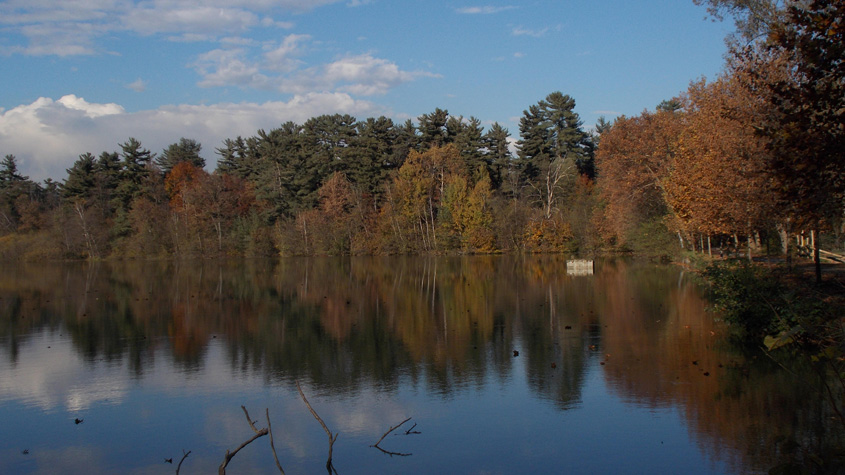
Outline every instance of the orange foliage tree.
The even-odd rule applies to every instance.
[[[599,179],[599,193],[606,206],[605,212],[610,238],[622,245],[637,227],[647,222],[664,219],[668,211],[665,199],[664,184],[676,152],[678,137],[683,129],[685,114],[679,111],[660,110],[656,112],[644,112],[638,116],[629,118],[623,116],[616,120],[610,129],[602,134],[600,145],[596,154],[596,163]]]
[[[709,84],[700,81],[691,85],[683,101],[686,112],[685,126],[678,139],[677,151],[665,183],[666,197],[681,227],[689,234],[715,235],[720,234],[753,236],[759,230],[771,227],[777,214],[777,201],[766,173],[767,155],[766,141],[756,133],[755,126],[760,116],[766,113],[766,105],[760,101],[734,77],[727,76]]]

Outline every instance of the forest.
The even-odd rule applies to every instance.
[[[816,0],[809,2],[741,2],[698,0],[715,16],[732,15],[738,24],[720,77],[694,80],[685,91],[636,116],[603,120],[588,129],[575,111],[575,98],[554,91],[522,111],[517,139],[497,122],[485,130],[480,120],[439,109],[400,124],[386,117],[360,119],[341,114],[317,116],[300,124],[288,122],[248,137],[226,138],[215,150],[216,168],[207,172],[203,145],[187,137],[154,154],[133,136],[99,156],[83,150],[62,180],[37,183],[19,173],[16,155],[8,152],[0,165],[0,258],[18,260],[308,255],[352,255],[622,251],[674,258],[686,250],[708,251],[720,243],[754,252],[789,252],[793,236],[813,233],[817,261],[820,232],[841,244],[845,190],[845,5],[842,1]]]

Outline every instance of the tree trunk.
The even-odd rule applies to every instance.
[[[304,244],[304,252],[307,256],[308,252],[308,239],[307,224],[305,219],[303,216],[302,221],[303,230]]]
[[[215,227],[217,232],[218,242],[218,253],[222,252],[222,223],[218,220],[216,220],[214,224]]]
[[[432,238],[431,240],[433,245],[431,246],[435,251],[437,246],[436,238],[435,219],[434,219],[432,198],[429,194],[429,211],[431,219],[431,228]],[[441,190],[441,197],[443,196]]]
[[[791,268],[791,257],[789,253],[789,238],[787,230],[784,225],[778,224],[777,227],[778,234],[780,238],[781,244],[781,249],[782,253],[785,257],[786,261],[788,267]]]
[[[85,209],[83,204],[77,202],[73,204],[79,218],[88,253],[90,259],[97,259],[96,245],[85,216]]]
[[[811,239],[813,247],[813,258],[814,262],[815,270],[816,283],[821,283],[822,279],[821,274],[820,251],[820,240],[817,235],[818,235],[818,229],[811,232]]]
[[[747,257],[749,262],[753,262],[752,255],[752,237],[750,232],[747,238]]]

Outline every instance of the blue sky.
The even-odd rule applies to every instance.
[[[693,79],[716,76],[721,70],[729,24],[711,22],[692,0],[497,1],[327,0],[1,0],[0,11],[0,155],[15,154],[21,171],[36,180],[61,179],[80,153],[113,151],[131,136],[156,153],[183,137],[199,140],[210,169],[217,157],[213,150],[226,138],[253,135],[260,128],[271,129],[290,119],[299,123],[319,114],[348,113],[360,119],[385,115],[401,122],[442,107],[454,115],[475,116],[486,126],[498,121],[517,139],[521,112],[555,90],[571,95],[587,129],[601,116],[634,115],[682,92]]]

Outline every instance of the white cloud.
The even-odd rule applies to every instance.
[[[256,41],[250,38],[243,37],[239,36],[233,36],[229,37],[220,38],[219,42],[224,45],[239,46],[250,46],[255,45]]]
[[[131,83],[125,85],[125,87],[136,92],[143,92],[146,90],[147,82],[139,78],[137,80]]]
[[[538,30],[526,28],[522,26],[518,26],[513,28],[512,29],[512,35],[517,36],[528,36],[536,38],[542,37],[548,33],[549,29],[548,27]]]
[[[94,40],[98,33],[91,25],[67,23],[54,24],[50,23],[29,24],[20,27],[20,32],[30,40],[27,46],[20,45],[5,47],[2,53],[7,54],[23,54],[35,56],[53,55],[63,57],[67,56],[95,54]]]
[[[311,39],[311,35],[303,35],[291,34],[284,38],[282,44],[267,51],[264,54],[265,67],[270,70],[274,71],[289,72],[298,68],[302,62],[293,58],[299,55],[302,49],[302,43]]]
[[[365,96],[382,95],[390,89],[420,77],[440,77],[435,74],[424,71],[405,71],[391,61],[366,54],[347,56],[326,64],[302,68],[305,62],[297,58],[303,51],[303,43],[311,39],[309,35],[289,35],[278,45],[267,47],[260,60],[252,60],[246,48],[216,49],[200,55],[191,65],[201,77],[200,87],[214,87],[233,86],[266,90],[275,90],[288,94],[300,94],[333,91]]]
[[[246,10],[233,8],[218,8],[206,6],[192,6],[184,8],[163,8],[156,6],[151,8],[137,8],[130,11],[123,17],[123,23],[130,30],[143,34],[165,33],[198,34],[205,34],[209,32],[221,33],[244,32],[259,24],[260,20],[256,14]]]
[[[214,40],[215,36],[209,34],[195,33],[185,33],[183,34],[167,36],[167,40],[173,42],[181,42],[185,43],[200,42],[210,42]]]
[[[124,109],[120,106],[114,103],[102,104],[95,104],[87,102],[82,98],[72,94],[61,97],[56,103],[62,105],[67,108],[84,113],[86,117],[93,118],[123,113]]]
[[[511,136],[506,138],[509,153],[513,156],[517,156],[519,151],[519,138]]]
[[[361,95],[375,95],[384,94],[390,89],[403,83],[408,82],[421,75],[431,75],[427,73],[403,71],[394,63],[384,59],[374,57],[368,54],[347,57],[326,65],[324,71],[326,79],[331,82],[342,84],[339,90]]]
[[[455,10],[461,14],[493,14],[517,8],[514,6],[475,6],[473,7],[464,7]]]
[[[176,105],[128,113],[120,105],[90,103],[77,96],[69,95],[56,100],[44,98],[0,112],[0,153],[16,155],[21,172],[38,182],[48,177],[61,182],[79,154],[90,152],[96,155],[103,151],[113,151],[130,136],[138,138],[146,148],[156,152],[183,137],[192,138],[202,143],[211,167],[216,156],[211,152],[226,138],[254,135],[259,128],[271,129],[288,120],[302,123],[312,116],[338,113],[351,115],[361,118],[383,115],[388,113],[384,108],[368,101],[357,100],[345,93],[310,93],[293,96],[290,100],[261,103],[221,103],[209,105]]]
[[[195,0],[154,0],[137,2],[133,0],[79,0],[58,2],[51,0],[9,0],[0,3],[0,23],[5,31],[19,34],[25,38],[24,42],[16,44],[10,42],[0,48],[0,54],[52,55],[65,56],[101,53],[104,49],[96,43],[101,36],[129,31],[143,35],[166,34],[167,39],[174,41],[210,41],[222,35],[241,34],[256,28],[293,28],[293,22],[277,21],[272,15],[280,11],[302,12],[341,1],[337,0],[207,0],[198,5]]]
[[[203,54],[192,64],[196,71],[204,78],[198,83],[202,87],[227,86],[232,85],[242,87],[260,88],[267,88],[268,79],[266,75],[261,74],[258,65],[250,62],[245,57],[245,50],[237,48],[235,49],[216,49]]]
[[[263,17],[261,20],[261,26],[266,27],[274,27],[284,29],[291,29],[296,25],[292,22],[288,21],[277,21],[270,17]]]
[[[361,54],[342,58],[328,64],[301,70],[288,77],[279,78],[278,91],[286,93],[303,93],[309,91],[328,91],[333,90],[357,95],[370,96],[386,94],[390,89],[420,77],[440,77],[435,74],[423,71],[403,71],[394,63],[388,60],[374,57],[369,54]]]

